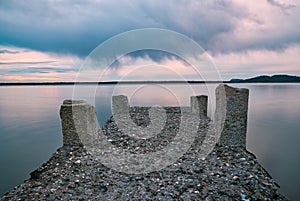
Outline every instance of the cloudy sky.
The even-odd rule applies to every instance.
[[[118,34],[136,29],[151,28],[167,29],[183,34],[197,42],[209,55],[224,80],[235,78],[245,78],[263,74],[271,75],[280,74],[300,75],[300,0],[261,0],[257,1],[241,0],[176,0],[171,1],[151,0],[125,0],[115,1],[111,0],[87,1],[72,0],[58,1],[52,0],[46,1],[32,0],[24,1],[12,0],[10,1],[0,1],[0,82],[56,81],[75,81],[77,74],[85,59],[93,49],[110,38]],[[158,70],[157,66],[163,66],[180,73],[193,74],[188,68],[189,64],[177,57],[166,53],[151,54],[144,53],[125,55],[116,62],[117,68],[112,67],[108,72],[107,79],[116,80],[127,74],[130,69],[142,65],[144,69],[133,76],[142,76],[143,72],[149,75],[154,72],[153,76],[164,75],[164,68]]]

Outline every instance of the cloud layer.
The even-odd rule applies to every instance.
[[[41,1],[37,0],[21,1],[14,0],[10,1],[0,1],[0,73],[10,73],[40,72],[72,72],[68,69],[78,69],[79,64],[74,65],[67,62],[70,66],[66,67],[65,62],[61,59],[67,57],[82,61],[91,51],[104,41],[117,34],[139,28],[160,28],[173,30],[191,37],[215,58],[221,67],[219,71],[235,72],[228,66],[224,69],[225,64],[218,61],[227,62],[227,59],[236,59],[234,66],[239,65],[238,58],[247,58],[249,68],[251,68],[253,73],[259,72],[263,69],[273,69],[278,67],[295,70],[300,64],[296,58],[292,59],[293,64],[284,59],[292,54],[291,50],[298,52],[300,41],[300,9],[296,1],[290,0],[283,2],[276,0],[265,0],[258,2],[243,0],[210,0],[172,1],[146,0],[142,1],[136,0],[129,0],[113,1],[109,0],[95,1],[90,0],[84,1],[75,0],[57,1]],[[275,59],[278,63],[269,63],[268,68],[257,65],[250,67],[256,61],[250,60],[260,57],[267,59],[273,51],[281,60]],[[49,56],[52,60],[37,59],[36,55],[24,62],[19,55],[25,55],[25,51],[32,52]],[[134,58],[145,58],[149,56],[153,61],[157,62],[164,59],[161,55],[137,53],[130,55]],[[238,71],[243,71],[244,64],[238,67]],[[14,61],[8,61],[10,57]],[[287,66],[283,67],[282,62]],[[296,70],[296,75],[300,72]]]
[[[170,29],[184,34],[191,37],[211,53],[237,51],[263,48],[275,50],[285,48],[290,45],[300,43],[300,28],[299,24],[300,10],[293,4],[284,4],[274,0],[261,1],[259,5],[255,2],[249,1],[209,0],[175,1],[168,1],[148,0],[142,1],[134,0],[112,1],[108,0],[100,1],[43,1],[33,0],[24,2],[16,1],[0,1],[0,21],[1,29],[0,36],[2,45],[11,45],[29,48],[42,51],[69,53],[85,56],[100,43],[116,34],[138,28],[153,27]],[[290,16],[286,16],[282,11],[289,9]]]
[[[51,53],[47,53],[21,48],[15,48],[9,47],[9,49],[6,47],[0,46],[0,81],[63,81],[72,81],[75,77],[82,60],[74,55],[60,55]]]

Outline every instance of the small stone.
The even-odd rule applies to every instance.
[[[193,181],[193,179],[188,179],[187,181],[190,183],[194,182]]]
[[[157,190],[153,189],[151,189],[150,192],[155,195],[156,193],[157,195]]]
[[[239,178],[239,177],[235,175],[234,177],[233,175],[233,180],[238,180]]]
[[[70,190],[70,189],[66,192],[69,194],[74,194],[75,193],[74,190]]]
[[[251,201],[248,199],[246,199],[246,195],[242,193],[240,194],[241,200],[246,201]]]
[[[75,162],[76,164],[80,164],[82,162],[80,160],[76,160]]]
[[[242,161],[246,161],[246,158],[241,158],[238,160]]]

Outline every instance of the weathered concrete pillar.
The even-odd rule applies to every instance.
[[[86,102],[81,100],[65,100],[62,105],[60,109],[60,114],[62,127],[63,139],[63,146],[71,146],[82,145],[82,141],[84,140],[85,144],[91,140],[88,136],[97,136],[98,130],[98,126],[96,112],[95,108]]]
[[[123,95],[119,95],[117,96],[113,96],[112,99],[112,106],[113,114],[117,114],[115,115],[122,114],[127,114],[129,115],[130,106],[129,105],[127,96]]]
[[[219,130],[221,134],[219,139],[218,144],[222,146],[241,146],[246,147],[247,118],[248,108],[248,103],[249,89],[240,89],[231,87],[227,85],[219,85],[216,89],[215,94],[216,92],[216,108],[215,117],[216,125],[222,125]]]
[[[208,100],[208,96],[202,95],[198,96],[192,96],[190,97],[190,101],[191,109],[193,113],[198,114],[201,116],[207,117],[207,110]]]

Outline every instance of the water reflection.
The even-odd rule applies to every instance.
[[[70,97],[71,92],[69,87],[38,86],[36,87],[0,87],[0,132],[0,157],[1,161],[0,172],[0,194],[4,192],[27,179],[30,172],[41,165],[58,147],[62,145],[62,138],[61,134],[60,121],[58,113],[59,106],[64,98]]]
[[[295,186],[299,186],[300,181],[300,177],[297,172],[300,167],[300,149],[299,145],[300,139],[299,131],[300,127],[300,95],[299,93],[300,85],[293,84],[273,85],[249,85],[250,90],[249,115],[247,139],[247,148],[254,153],[255,153],[262,165],[269,171],[272,176],[281,185],[281,191],[293,200],[297,200],[300,198],[300,194],[298,190]]]

